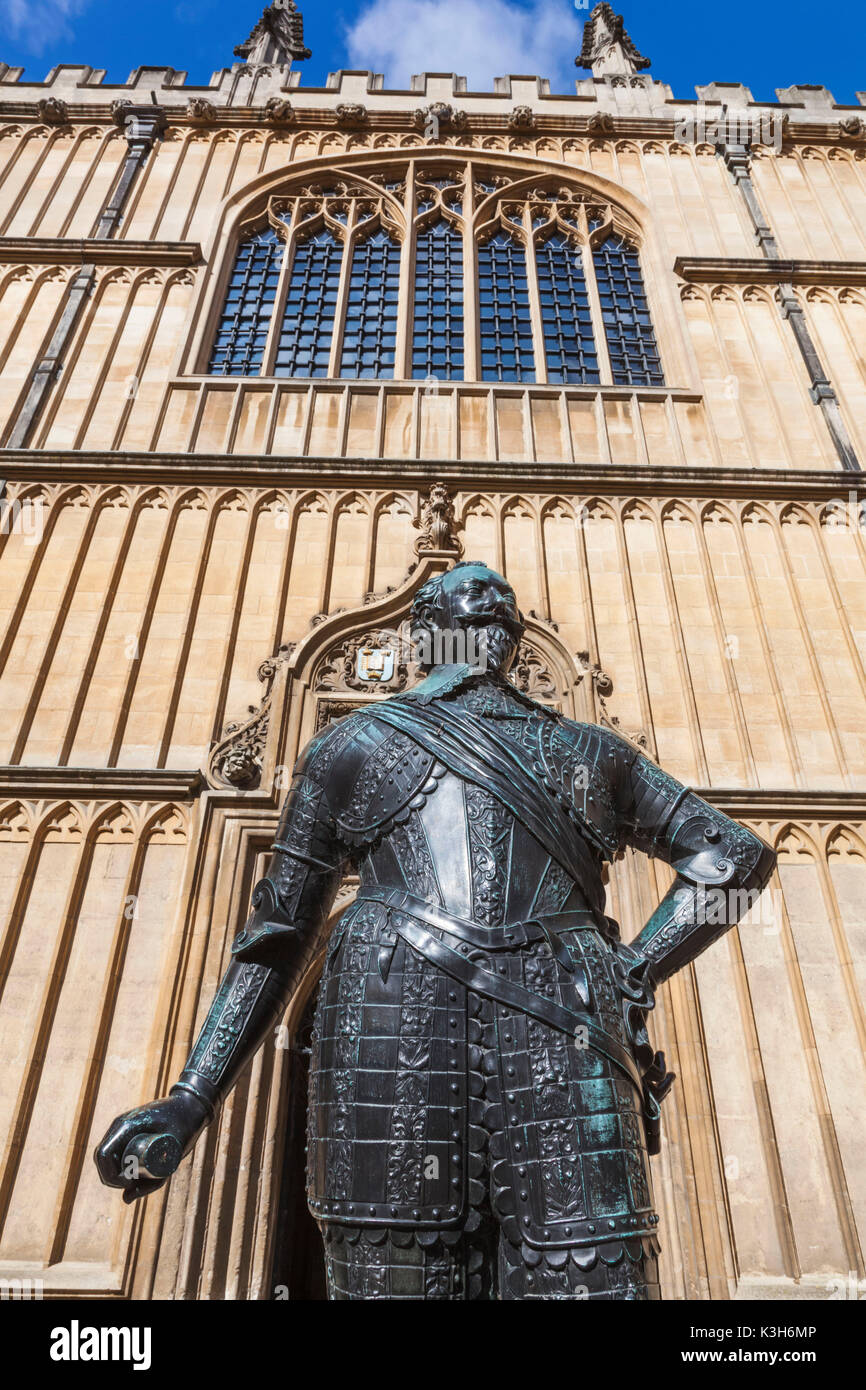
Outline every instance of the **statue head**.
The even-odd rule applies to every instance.
[[[513,589],[503,577],[481,562],[460,561],[444,573],[426,582],[415,595],[411,611],[412,638],[421,651],[421,664],[428,668],[439,664],[466,663],[505,673],[513,663],[525,629]]]

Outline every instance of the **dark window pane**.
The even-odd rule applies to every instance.
[[[609,237],[595,249],[593,256],[614,382],[618,385],[665,385],[636,251],[616,235]]]
[[[211,374],[243,376],[260,373],[268,328],[272,315],[284,245],[273,228],[267,227],[244,239],[238,248],[216,334],[208,370]]]

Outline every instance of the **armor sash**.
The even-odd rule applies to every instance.
[[[589,1046],[607,1056],[628,1078],[643,1098],[643,1085],[634,1060],[629,1051],[584,1013],[569,1009],[489,970],[467,958],[468,945],[456,950],[432,934],[422,923],[433,925],[459,936],[460,919],[453,919],[456,930],[446,925],[451,916],[440,907],[429,904],[408,894],[400,894],[400,907],[389,906],[389,922],[391,929],[434,965],[475,992],[494,1001],[516,1009],[570,1036],[575,1036],[583,1029]],[[375,891],[359,894],[359,902],[367,898],[383,900]]]
[[[587,896],[601,932],[608,932],[599,872],[589,849],[564,806],[544,791],[543,784],[527,772],[518,746],[476,718],[470,719],[440,700],[433,706],[409,705],[394,698],[376,707],[373,717],[409,735],[459,777],[480,786],[498,799],[523,825]]]

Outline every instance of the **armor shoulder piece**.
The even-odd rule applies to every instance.
[[[626,742],[597,725],[562,719],[556,722],[544,721],[535,727],[539,757],[535,768],[549,790],[565,803],[591,843],[609,860],[621,846],[620,788],[634,751]]]
[[[370,844],[396,824],[403,824],[413,811],[420,808],[447,770],[434,756],[402,731],[379,724],[359,727],[352,741],[343,751],[333,801],[337,830],[341,840],[353,847]]]

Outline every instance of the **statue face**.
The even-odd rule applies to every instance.
[[[466,565],[444,574],[440,592],[439,612],[436,616],[437,626],[454,629],[472,627],[480,630],[480,637],[486,648],[486,662],[488,669],[507,671],[516,656],[523,630],[523,626],[513,590],[504,578],[484,565]]]

